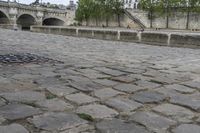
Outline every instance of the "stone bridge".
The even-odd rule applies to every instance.
[[[33,25],[45,25],[62,26],[69,25],[73,23],[74,21],[75,11],[70,10],[66,10],[47,8],[39,6],[33,6],[21,4],[14,2],[6,2],[0,1],[0,25],[6,27],[11,26],[11,27],[15,26],[19,27],[23,29],[30,29],[30,26]]]

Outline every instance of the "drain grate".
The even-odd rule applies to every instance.
[[[41,63],[62,63],[64,62],[59,61],[44,57],[29,53],[21,53],[19,54],[8,54],[0,55],[0,63],[3,64],[17,64],[32,63],[38,63],[36,64]]]

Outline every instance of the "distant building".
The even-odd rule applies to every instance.
[[[133,9],[137,9],[138,7],[139,0],[123,0],[124,4],[124,7],[127,8]]]
[[[69,5],[68,4],[67,9],[74,10],[76,10],[76,3],[75,5],[74,0],[70,0]]]

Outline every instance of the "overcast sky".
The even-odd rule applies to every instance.
[[[66,5],[70,3],[68,2],[71,0],[42,0],[43,3],[44,2],[49,2],[53,4],[62,4]],[[16,0],[20,2],[20,3],[29,4],[35,1],[36,0]],[[6,1],[8,0],[4,0],[2,1]],[[78,0],[74,0],[75,2]],[[14,0],[10,0],[12,1]],[[40,1],[41,1],[41,0],[40,0]]]

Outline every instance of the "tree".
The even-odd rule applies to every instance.
[[[163,16],[163,14],[166,18],[166,28],[169,28],[169,17],[171,14],[173,10],[174,9],[178,7],[180,7],[180,1],[182,0],[158,0],[156,4],[156,8],[155,9],[156,13],[158,13]]]
[[[140,0],[139,5],[138,5],[140,9],[145,10],[149,12],[148,16],[150,20],[150,28],[154,27],[153,26],[153,15],[156,5],[155,7],[155,2],[158,0]]]
[[[187,18],[186,25],[186,29],[189,29],[189,24],[190,16],[191,12],[199,12],[200,10],[199,11],[200,5],[200,1],[198,0],[181,0],[180,3],[181,1],[181,6],[183,6],[183,8],[182,8],[184,12],[187,12]]]
[[[88,23],[90,16],[91,18],[91,15],[93,7],[93,0],[79,0],[78,4],[78,8],[76,12],[76,20],[83,22],[81,21],[85,20],[86,22],[87,27],[89,25],[89,21]]]
[[[122,0],[112,0],[111,5],[112,3],[112,8],[113,12],[117,15],[118,26],[121,27],[120,20],[120,16],[124,13],[123,2]]]

